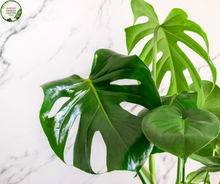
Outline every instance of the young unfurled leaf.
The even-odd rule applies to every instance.
[[[123,109],[120,105],[121,102],[128,102],[138,104],[143,106],[150,110],[161,105],[160,97],[150,72],[146,65],[136,56],[124,56],[109,50],[102,49],[95,52],[92,68],[89,79],[83,79],[76,74],[64,79],[48,83],[42,86],[45,95],[43,104],[40,113],[40,118],[42,126],[52,148],[59,158],[64,161],[64,150],[69,132],[77,116],[81,115],[78,132],[75,140],[73,156],[73,165],[89,173],[94,173],[90,165],[91,147],[93,136],[96,131],[100,132],[103,138],[107,148],[107,154],[106,158],[108,171],[117,170],[128,170],[137,171],[141,168],[152,149],[152,145],[144,136],[141,129],[141,124],[142,118],[135,116]],[[62,97],[68,97],[70,98],[52,118],[48,117],[51,109],[56,101]],[[109,84],[120,79],[134,79],[140,82],[138,85],[123,85]]]
[[[200,108],[204,102],[204,97],[203,97],[201,80],[199,75],[189,58],[187,56],[178,45],[178,42],[181,42],[187,46],[194,51],[206,61],[210,68],[213,76],[213,81],[215,85],[216,79],[216,70],[211,61],[208,55],[209,46],[208,41],[206,34],[199,25],[187,19],[188,15],[182,10],[176,8],[171,11],[165,20],[162,24],[160,24],[157,16],[152,6],[143,0],[132,0],[131,5],[134,16],[134,24],[138,18],[144,16],[148,18],[148,22],[131,26],[131,27],[125,29],[126,35],[126,41],[128,53],[130,53],[138,42],[143,38],[154,33],[154,37],[147,42],[144,47],[139,57],[149,66],[152,61],[154,53],[153,54],[153,49],[157,44],[157,49],[156,53],[163,52],[162,56],[159,60],[156,65],[156,84],[159,89],[159,87],[163,78],[167,71],[171,71],[171,79],[169,89],[167,95],[172,95],[184,91],[189,91],[189,87],[186,79],[183,72],[187,68],[189,72],[195,87],[195,90],[198,91],[198,104]],[[207,51],[204,50],[202,46],[197,43],[194,39],[186,34],[185,31],[193,32],[201,36],[205,43],[207,48]],[[156,44],[155,46],[154,40],[157,36]]]

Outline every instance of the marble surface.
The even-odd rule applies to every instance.
[[[84,78],[88,77],[94,52],[100,48],[109,48],[126,55],[125,37],[124,28],[132,25],[133,17],[129,0],[62,0],[18,0],[24,11],[19,21],[13,23],[4,21],[0,16],[0,135],[0,184],[7,184],[101,184],[141,184],[138,177],[134,178],[135,173],[129,172],[115,171],[107,174],[91,175],[61,162],[54,154],[50,147],[41,127],[38,116],[43,99],[43,94],[40,86],[47,82],[69,76],[76,73]],[[183,1],[171,0],[167,1],[157,0],[148,0],[152,4],[162,21],[172,8],[177,7],[184,9],[188,14],[190,19],[198,23],[207,33],[210,43],[210,55],[219,73],[220,71],[220,26],[219,22],[220,14],[220,0],[187,0]],[[168,154],[158,154],[156,158],[158,184],[175,183],[176,173],[176,158]],[[93,168],[98,171],[105,170],[105,146],[97,133],[95,140],[92,164]],[[189,50],[190,56],[203,79],[212,79],[209,70],[204,61]],[[71,141],[67,145],[66,155],[69,165],[71,164]],[[187,173],[201,166],[191,161],[187,165]],[[213,184],[217,184],[220,180],[220,174],[214,174],[212,178]],[[167,89],[168,81],[166,79],[160,91],[163,95]],[[136,47],[132,54],[137,54],[141,51]],[[220,85],[220,78],[218,77],[217,85]],[[0,5],[5,1],[0,0]]]

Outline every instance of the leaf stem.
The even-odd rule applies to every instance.
[[[185,184],[185,159],[183,158],[181,158],[182,162],[182,183]]]
[[[154,35],[154,39],[153,52],[153,59],[152,74],[155,82],[156,84],[156,77],[157,79],[156,70],[157,55],[157,33],[160,26],[161,25],[157,25],[156,29],[155,27]]]
[[[156,179],[155,163],[155,155],[154,154],[150,154],[149,159],[149,169],[152,175],[152,176],[151,180]]]
[[[181,179],[182,171],[183,162],[182,158],[178,157],[178,161],[177,172],[177,177],[176,184],[180,184],[181,183]]]
[[[206,184],[208,182],[209,176],[209,172],[207,172],[204,182],[204,184]]]
[[[137,173],[143,184],[156,184],[156,180],[155,179],[152,175],[148,169],[149,168],[147,168],[143,165],[142,167]]]

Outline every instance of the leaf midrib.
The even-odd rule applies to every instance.
[[[169,43],[167,39],[166,34],[165,32],[167,31],[162,28],[164,27],[161,27],[164,37],[167,48],[171,62],[173,70],[170,72],[173,72],[175,83],[175,88],[176,92],[178,92],[177,87],[176,75],[174,65],[173,59],[171,53],[169,46]]]
[[[124,141],[123,141],[121,137],[116,130],[112,124],[104,108],[98,95],[94,86],[93,85],[91,80],[89,79],[84,80],[86,81],[89,86],[89,87],[93,94],[98,104],[98,105],[103,113],[107,121],[114,131],[118,136],[119,138],[122,142],[127,150],[128,150],[128,148]]]

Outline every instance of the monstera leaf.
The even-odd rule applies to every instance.
[[[178,45],[178,42],[181,42],[187,46],[194,51],[206,61],[210,68],[213,76],[213,81],[215,85],[216,79],[216,70],[211,61],[208,55],[208,51],[206,52],[201,45],[200,45],[192,38],[186,34],[186,30],[197,34],[201,36],[206,44],[207,50],[209,49],[209,46],[206,34],[199,25],[187,19],[188,15],[182,10],[176,8],[171,11],[165,20],[162,24],[160,24],[157,16],[152,6],[143,0],[132,0],[131,5],[134,16],[134,24],[138,18],[144,16],[148,18],[148,22],[135,25],[125,29],[126,33],[126,41],[128,53],[130,53],[138,42],[148,35],[154,34],[154,37],[147,42],[144,47],[139,57],[149,66],[154,58],[156,58],[157,53],[162,52],[162,56],[155,65],[155,67],[153,63],[153,68],[156,74],[154,78],[156,82],[157,87],[159,88],[161,82],[166,72],[171,71],[171,77],[169,89],[167,95],[172,95],[184,91],[189,91],[189,87],[186,79],[183,72],[184,70],[188,69],[189,72],[195,87],[195,90],[198,91],[198,103],[200,108],[204,102],[204,97],[202,91],[201,79],[198,73],[188,57],[187,56]]]
[[[196,103],[190,100],[195,94],[187,95],[183,93],[172,98],[171,105],[166,105],[158,107],[147,113],[143,120],[142,124],[142,128],[144,133],[148,140],[149,140],[159,148],[177,156],[182,158],[186,158],[206,145],[216,138],[218,136],[220,127],[218,118],[213,114],[208,111],[201,109],[196,108]],[[193,105],[187,105],[192,104]]]
[[[102,49],[95,52],[92,68],[88,79],[83,79],[77,75],[73,75],[67,78],[49,83],[42,86],[45,95],[43,104],[40,113],[40,118],[42,126],[52,148],[59,158],[64,162],[64,150],[69,132],[77,116],[81,115],[78,131],[74,145],[73,160],[73,165],[89,173],[94,173],[90,165],[91,147],[93,136],[95,132],[100,131],[107,148],[107,154],[106,159],[108,171],[117,170],[139,170],[152,150],[153,145],[146,139],[141,130],[141,124],[142,118],[136,116],[129,113],[120,106],[120,102],[127,102],[139,104],[149,109],[152,109],[161,105],[160,98],[150,72],[146,65],[136,56],[127,56],[121,55],[109,50]],[[62,97],[68,97],[70,98],[52,118],[48,116],[55,102]],[[112,82],[123,79],[132,79],[138,81],[137,85],[122,85],[112,84]]]

